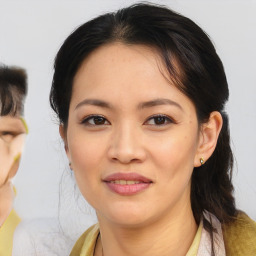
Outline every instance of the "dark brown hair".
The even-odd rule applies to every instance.
[[[24,99],[27,93],[27,75],[25,70],[19,67],[8,67],[4,65],[0,65],[0,116],[10,115],[14,115],[18,114],[22,116],[24,108]]]
[[[58,116],[61,123],[66,127],[68,118],[69,106],[72,93],[72,85],[74,77],[84,59],[97,48],[105,44],[118,41],[127,44],[135,44],[146,45],[157,50],[169,73],[169,78],[195,105],[199,124],[206,122],[213,111],[219,111],[223,118],[223,126],[214,153],[203,166],[194,169],[191,188],[191,199],[192,209],[195,218],[198,224],[205,210],[212,213],[223,223],[229,222],[236,214],[235,202],[233,197],[232,174],[233,158],[230,146],[230,139],[227,115],[224,108],[229,96],[228,86],[223,66],[210,39],[204,31],[191,20],[165,7],[148,4],[137,4],[113,13],[108,13],[98,17],[84,24],[78,28],[65,40],[58,53],[55,60],[55,67],[50,97],[51,106]],[[209,222],[205,221],[208,231],[213,231]]]

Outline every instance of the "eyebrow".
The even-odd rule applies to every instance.
[[[170,105],[175,106],[182,110],[184,110],[183,109],[180,104],[179,104],[176,102],[169,99],[161,98],[157,99],[156,99],[140,103],[138,106],[138,109],[150,108],[151,107],[163,105]],[[112,105],[102,100],[96,99],[86,99],[82,101],[74,108],[76,109],[82,106],[87,105],[91,105],[109,109],[113,108]]]
[[[138,108],[141,109],[148,108],[156,106],[165,105],[170,105],[175,106],[182,110],[183,110],[183,109],[180,104],[179,104],[176,102],[169,99],[162,98],[158,98],[160,99],[157,99],[145,102],[139,104]]]
[[[112,108],[110,104],[104,101],[96,99],[86,99],[84,100],[78,104],[75,108],[76,109],[84,105],[92,105],[104,108],[110,108],[108,109]]]

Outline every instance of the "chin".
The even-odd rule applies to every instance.
[[[151,211],[142,208],[137,206],[137,207],[126,205],[127,206],[119,207],[112,207],[107,209],[104,213],[99,215],[98,217],[103,216],[111,222],[117,225],[121,226],[125,228],[137,228],[142,226],[146,224],[150,218],[151,217],[146,215],[151,212]],[[100,217],[99,220],[101,219]]]
[[[140,228],[146,225],[146,223],[148,223],[145,218],[140,218],[133,216],[126,216],[126,218],[120,216],[120,218],[117,217],[112,219],[111,221],[116,225],[123,228],[129,229],[133,229]]]

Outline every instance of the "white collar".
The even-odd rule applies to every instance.
[[[221,224],[219,220],[212,214],[207,211],[204,212],[204,217],[210,222],[212,226],[216,231],[217,232],[213,232],[213,244],[214,248],[215,256],[226,256],[225,247],[223,237]],[[199,246],[197,256],[211,256],[212,246],[211,238],[209,232],[208,233],[204,227],[203,227]]]

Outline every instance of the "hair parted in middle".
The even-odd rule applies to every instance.
[[[160,56],[168,72],[170,84],[174,85],[188,97],[195,105],[199,125],[207,121],[212,111],[219,111],[223,119],[223,125],[216,148],[212,156],[201,166],[194,169],[191,185],[191,201],[193,213],[197,223],[199,223],[205,209],[211,212],[222,222],[230,222],[236,214],[236,209],[233,194],[232,175],[233,157],[231,149],[227,115],[224,108],[229,96],[228,85],[223,66],[210,39],[204,31],[191,20],[165,7],[148,4],[136,4],[113,13],[104,14],[80,26],[65,40],[58,53],[55,60],[55,69],[50,97],[51,106],[57,114],[61,124],[67,128],[69,108],[72,92],[73,79],[82,63],[88,55],[101,46],[115,42],[119,42],[128,45],[143,45],[153,48]],[[206,223],[207,231],[212,231],[210,223]]]

